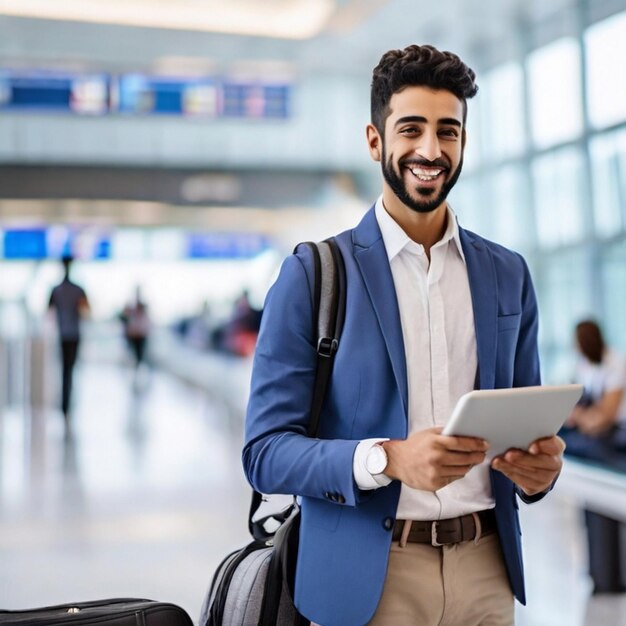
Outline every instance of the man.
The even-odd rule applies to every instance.
[[[304,251],[287,258],[267,298],[254,364],[243,460],[249,481],[261,493],[299,493],[303,504],[295,592],[296,607],[309,619],[324,626],[381,625],[386,626],[512,624],[514,595],[525,603],[517,497],[528,503],[542,497],[551,487],[561,467],[563,444],[556,436],[534,442],[528,452],[513,450],[485,464],[488,442],[468,437],[448,437],[440,434],[459,396],[472,390],[540,384],[537,348],[537,306],[527,266],[520,256],[459,227],[446,198],[461,172],[465,144],[466,100],[476,94],[475,74],[455,55],[427,46],[387,52],[374,70],[371,95],[372,122],[366,129],[371,158],[382,164],[383,194],[357,227],[336,237],[346,264],[347,306],[345,325],[322,415],[318,440],[305,437],[315,373],[315,341],[312,327],[311,260]]]
[[[60,284],[53,288],[49,301],[49,309],[55,309],[60,342],[62,361],[62,393],[61,406],[67,429],[69,425],[69,413],[72,385],[73,373],[78,351],[80,339],[80,317],[89,314],[89,305],[85,290],[70,280],[70,270],[73,258],[65,255],[62,260],[64,268],[64,278]]]

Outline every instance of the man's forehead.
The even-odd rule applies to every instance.
[[[429,121],[435,121],[442,118],[452,118],[462,122],[463,116],[463,101],[446,89],[434,89],[422,86],[409,86],[400,91],[393,94],[389,102],[390,116],[392,123],[399,118],[407,116],[417,116],[422,117]]]

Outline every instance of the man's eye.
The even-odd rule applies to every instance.
[[[454,137],[454,138],[458,137],[458,132],[454,129],[442,129],[439,134],[446,137]]]
[[[408,134],[416,134],[418,131],[419,130],[413,127],[409,127],[411,128],[406,128],[401,130],[400,133],[403,134],[407,135]]]

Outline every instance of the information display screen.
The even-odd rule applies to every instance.
[[[187,243],[186,257],[193,259],[240,259],[253,258],[269,248],[269,243],[264,236],[252,233],[193,233],[188,236]]]
[[[60,112],[88,115],[110,114],[169,115],[212,117],[232,117],[256,119],[287,119],[290,113],[291,84],[266,83],[261,79],[257,82],[242,83],[210,77],[192,78],[174,78],[158,77],[137,73],[114,76],[105,74],[76,74],[49,72],[29,72],[0,70],[0,109],[21,111]]]
[[[117,82],[117,110],[124,113],[195,115],[215,116],[218,112],[218,87],[214,81],[206,80],[160,79],[134,74],[121,76]]]
[[[288,118],[289,87],[282,85],[238,84],[226,83],[223,87],[223,115],[250,118]]]
[[[42,228],[36,228],[32,229],[13,229],[4,231],[3,236],[3,246],[4,258],[9,259],[43,259],[47,257],[47,251],[46,230]]]
[[[60,74],[49,72],[17,73],[2,72],[0,76],[0,108],[20,110],[70,112],[80,114],[103,114],[109,110],[109,79],[105,74],[83,75]]]
[[[0,257],[9,260],[29,260],[60,259],[65,256],[71,256],[79,260],[104,260],[108,259],[141,260],[165,258],[171,259],[252,259],[271,247],[269,240],[263,235],[255,233],[201,233],[173,230],[165,232],[158,229],[153,231],[138,228],[128,229],[103,229],[99,227],[90,227],[59,225],[51,225],[46,227],[24,228],[13,228],[0,230]]]

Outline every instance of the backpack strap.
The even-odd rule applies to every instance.
[[[339,341],[345,317],[345,269],[342,256],[333,237],[320,243],[304,242],[311,251],[314,262],[315,281],[314,288],[314,304],[317,304],[314,316],[314,322],[317,333],[317,363],[309,426],[306,433],[311,437],[317,436],[321,411],[331,373],[335,355],[339,346]],[[319,267],[319,277],[316,271]]]
[[[309,425],[307,429],[307,435],[313,437],[317,436],[321,411],[326,392],[345,319],[346,295],[346,281],[343,257],[334,237],[320,242],[305,242],[295,247],[294,254],[302,244],[309,249],[313,260],[313,331],[316,338],[317,362]],[[253,490],[248,521],[248,527],[251,535],[257,540],[266,541],[271,537],[263,528],[263,523],[271,516],[253,523],[253,518],[264,499],[261,494]]]

